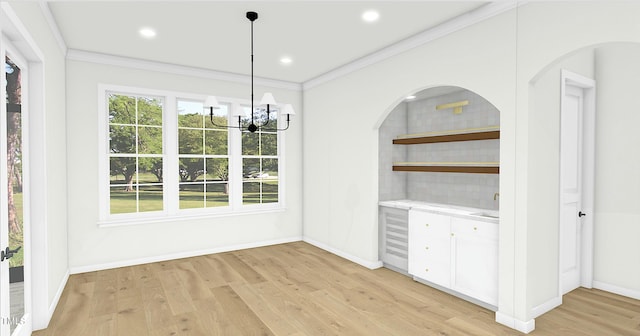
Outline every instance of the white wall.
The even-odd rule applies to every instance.
[[[529,208],[544,209],[544,211],[529,211],[528,216],[529,225],[527,232],[528,238],[539,242],[546,241],[545,248],[537,248],[536,252],[528,255],[529,270],[528,274],[529,307],[534,309],[558,297],[559,291],[558,273],[559,267],[558,251],[559,243],[559,212],[560,122],[561,70],[563,69],[594,79],[594,52],[592,47],[574,55],[570,55],[546,69],[530,83],[531,111],[529,123],[529,131],[536,134],[536,130],[545,130],[545,137],[539,137],[529,143],[529,156],[536,159],[529,160]]]
[[[40,121],[44,121],[45,132],[41,134],[32,134],[37,141],[44,146],[45,157],[33,158],[32,162],[46,163],[45,167],[41,166],[31,167],[41,175],[44,168],[44,185],[37,188],[40,192],[45,191],[43,201],[47,208],[32,209],[37,215],[37,222],[32,222],[32,237],[41,237],[46,244],[46,255],[33,255],[33,263],[39,268],[33,270],[34,285],[38,286],[42,277],[46,277],[46,288],[34,288],[34,294],[41,293],[46,297],[46,302],[39,301],[40,297],[34,297],[34,328],[41,328],[46,325],[50,308],[63,286],[65,277],[68,273],[67,234],[67,185],[66,144],[65,63],[63,52],[56,43],[37,2],[12,2],[10,6],[26,29],[41,53],[42,63],[38,65],[33,65],[32,70],[37,66],[41,66],[44,74],[44,111],[33,112],[44,116]],[[17,41],[24,46],[25,41]],[[40,259],[44,257],[46,261]]]
[[[596,156],[594,242],[594,286],[616,291],[629,295],[635,294],[635,299],[640,299],[640,199],[640,152],[637,148],[640,143],[640,133],[637,128],[640,123],[640,115],[635,104],[639,93],[640,81],[640,44],[616,44],[602,46],[596,50],[597,108],[596,125]]]
[[[548,281],[537,281],[537,273],[557,274],[557,265],[548,264],[558,254],[551,251],[554,247],[543,252],[557,235],[557,207],[552,199],[543,197],[557,184],[558,171],[545,166],[538,170],[537,163],[557,160],[558,153],[545,151],[544,147],[550,148],[552,140],[549,134],[559,127],[558,119],[545,119],[537,114],[546,113],[532,107],[533,99],[530,95],[530,82],[550,67],[554,67],[560,58],[580,51],[587,47],[615,41],[640,41],[640,28],[637,24],[637,18],[640,13],[640,3],[600,1],[572,3],[566,2],[532,3],[520,8],[518,18],[518,87],[516,158],[519,176],[516,180],[516,221],[528,229],[515,236],[516,246],[523,246],[516,253],[527,253],[527,276],[515,282],[522,283],[527,289],[528,297],[525,312],[525,321],[534,317],[532,308],[545,301],[553,290],[553,285]],[[630,245],[620,244],[620,248],[626,253],[614,253],[619,259],[605,262],[623,264],[638,269],[638,251]],[[589,75],[588,56],[581,61],[576,60],[576,71]],[[596,212],[595,227],[602,225]],[[597,93],[603,84],[597,79]],[[596,127],[597,139],[600,119]],[[630,193],[623,193],[625,197],[632,197]],[[599,259],[597,248],[594,257]],[[553,211],[554,215],[542,214]],[[626,234],[632,235],[634,231],[630,230]],[[598,109],[598,119],[602,112]],[[597,70],[594,76],[599,77]],[[548,183],[548,187],[540,185]]]
[[[67,60],[68,141],[69,229],[69,264],[73,272],[109,267],[143,261],[232,249],[240,246],[302,239],[301,222],[302,213],[301,194],[301,139],[302,117],[300,92],[281,89],[270,89],[280,102],[290,102],[299,113],[293,117],[292,127],[286,132],[286,209],[282,212],[222,217],[104,228],[98,228],[98,136],[98,83],[153,89],[241,98],[249,96],[250,84],[228,82],[79,61]],[[265,89],[256,87],[258,93]]]
[[[305,91],[304,96],[304,173],[304,235],[347,254],[372,263],[377,262],[378,128],[387,115],[407,95],[429,87],[448,85],[462,87],[479,94],[501,111],[500,124],[507,129],[502,132],[500,151],[502,178],[513,179],[513,160],[515,63],[515,11],[501,15],[381,62]],[[512,239],[501,239],[501,250],[509,251],[501,254],[501,307],[512,314],[514,305],[513,288],[514,265]],[[507,196],[501,200],[502,216],[501,236],[513,237],[513,181],[510,190],[504,189],[501,182],[500,193]]]

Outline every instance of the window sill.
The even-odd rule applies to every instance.
[[[172,222],[177,222],[218,218],[238,216],[284,212],[286,209],[280,206],[265,208],[266,207],[254,208],[250,207],[246,209],[233,211],[230,210],[226,211],[204,213],[199,211],[189,212],[191,211],[185,211],[182,213],[169,215],[163,214],[159,214],[155,216],[137,217],[130,217],[115,219],[102,220],[97,223],[99,228],[106,228],[128,226]]]

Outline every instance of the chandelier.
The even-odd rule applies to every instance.
[[[253,23],[258,17],[258,13],[249,10],[245,16],[251,21],[251,116],[247,126],[242,126],[242,108],[236,108],[231,111],[231,116],[238,119],[238,125],[229,126],[217,125],[214,121],[214,115],[213,110],[220,106],[215,96],[208,96],[205,101],[204,107],[209,109],[211,123],[215,126],[221,128],[235,128],[253,133],[260,130],[279,131],[283,131],[289,129],[290,115],[296,114],[291,104],[284,104],[280,110],[281,115],[286,115],[286,127],[282,129],[278,129],[276,124],[275,127],[266,127],[271,120],[269,114],[277,112],[278,106],[272,94],[268,92],[264,94],[258,106],[254,106],[254,52]]]

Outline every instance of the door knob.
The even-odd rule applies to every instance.
[[[578,217],[582,217],[586,216],[586,213],[584,213],[580,211],[579,210]]]
[[[10,250],[9,247],[5,247],[7,248],[3,251],[0,251],[0,262],[11,258],[16,253],[21,249],[21,246],[20,246],[14,250]]]

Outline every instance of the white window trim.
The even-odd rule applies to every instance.
[[[241,135],[239,129],[230,129],[228,138],[229,154],[229,205],[224,207],[189,209],[179,209],[179,180],[166,177],[163,182],[163,210],[155,212],[144,212],[125,214],[110,214],[110,180],[108,128],[109,130],[107,93],[112,92],[144,96],[154,96],[163,98],[163,162],[164,176],[178,176],[178,163],[177,100],[184,99],[204,102],[207,95],[106,84],[98,84],[98,144],[98,174],[99,210],[98,227],[123,226],[186,220],[203,219],[261,213],[281,212],[285,210],[285,184],[286,179],[284,147],[286,132],[278,132],[277,145],[278,169],[278,203],[242,205],[242,168]],[[219,102],[230,104],[232,108],[238,105],[249,105],[250,100],[216,96]],[[283,127],[282,118],[278,118],[279,129]]]

